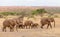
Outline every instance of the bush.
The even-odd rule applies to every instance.
[[[56,15],[53,17],[57,17],[56,18],[60,16]]]
[[[3,15],[15,15],[17,13],[15,12],[1,12],[0,14]]]

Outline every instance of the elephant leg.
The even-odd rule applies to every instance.
[[[12,28],[10,28],[10,32],[12,32]]]
[[[41,27],[43,29],[44,24],[42,24]]]
[[[2,29],[3,33],[5,31],[6,33],[6,27],[3,27]]]
[[[14,31],[14,27],[10,27],[10,32],[13,32]]]
[[[27,25],[26,28],[27,30]]]
[[[52,26],[50,22],[49,25],[50,23],[50,28],[52,28]]]
[[[10,25],[10,32],[13,32],[14,30],[14,26]]]
[[[29,30],[30,28],[32,26],[29,26]]]
[[[32,29],[33,28],[31,24],[30,28]]]
[[[49,22],[47,26],[47,30],[50,25],[50,28],[52,28],[52,26],[50,22]]]
[[[25,27],[23,24],[22,26],[23,30]]]
[[[16,25],[16,30],[18,33],[18,25]]]
[[[24,27],[25,26],[21,25],[21,28],[24,29]]]
[[[13,26],[12,31],[14,31],[14,27]]]
[[[21,27],[23,30],[23,25]]]
[[[37,28],[38,28],[38,26],[34,26]]]
[[[50,24],[48,24],[47,26],[47,30],[48,28]]]

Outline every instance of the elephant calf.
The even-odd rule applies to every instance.
[[[33,23],[31,26],[31,28],[37,28],[38,27],[38,23]]]
[[[25,26],[27,30],[28,25],[30,30],[31,26],[31,25],[34,23],[30,20],[28,20],[24,22],[24,26]]]

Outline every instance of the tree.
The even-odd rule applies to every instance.
[[[40,15],[42,17],[44,13],[46,13],[48,12],[44,9],[38,9],[34,11],[33,10],[32,15]]]

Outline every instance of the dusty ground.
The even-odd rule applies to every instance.
[[[14,31],[15,32],[9,32],[9,29],[7,27],[7,32],[2,32],[2,28],[1,30],[2,26],[2,24],[5,19],[4,18],[0,18],[0,37],[60,37],[60,18],[55,18],[56,23],[56,27],[54,29],[54,27],[51,29],[52,28],[46,29],[46,25],[43,30],[42,28],[41,30],[40,25],[38,29],[19,29],[19,31],[18,32]],[[36,19],[34,20],[36,21],[32,20],[35,22],[39,23],[39,19],[38,21],[39,18],[38,18]],[[52,23],[52,25],[53,25],[53,24]]]

